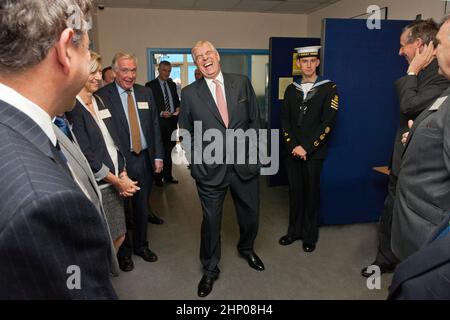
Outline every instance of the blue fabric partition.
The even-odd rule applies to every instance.
[[[340,96],[340,105],[335,130],[331,136],[329,155],[324,165],[322,180],[321,220],[323,224],[337,224],[372,221],[378,221],[387,192],[387,176],[374,172],[373,167],[386,165],[390,163],[399,114],[398,101],[394,85],[395,80],[404,75],[407,69],[407,64],[404,58],[398,55],[401,30],[410,21],[381,20],[381,29],[367,29],[366,20],[338,19],[325,19],[323,34],[324,51],[323,56],[323,73],[337,83]]]
[[[390,162],[395,134],[398,123],[398,101],[394,85],[395,80],[405,74],[407,67],[406,60],[398,55],[400,34],[402,29],[409,21],[382,20],[380,30],[371,30],[366,27],[366,20],[342,19],[325,19],[322,40],[322,74],[337,83],[340,99],[340,107],[335,128],[330,137],[329,152],[323,168],[321,184],[321,224],[342,224],[377,221],[381,212],[387,191],[387,176],[373,170],[373,166],[387,166]],[[279,106],[275,104],[272,97],[272,129],[279,123]],[[279,185],[285,183],[284,170],[270,179],[269,185]],[[285,57],[291,57],[293,45]]]

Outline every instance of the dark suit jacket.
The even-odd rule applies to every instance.
[[[446,216],[446,212],[450,211],[450,88],[442,94],[444,100],[437,110],[429,110],[431,106],[420,115],[417,122],[410,131],[407,144],[402,159],[400,173],[398,178],[392,222],[392,230],[391,243],[393,252],[399,259],[403,260],[418,250],[426,241],[430,235]]]
[[[109,270],[110,241],[106,224],[95,207],[86,197],[73,180],[69,172],[56,162],[56,149],[45,134],[35,122],[12,106],[0,101],[0,156],[3,169],[0,173],[0,259],[0,299],[112,299],[117,298],[110,281]],[[81,290],[69,290],[67,284],[70,274],[66,270],[71,266],[79,266],[81,273]]]
[[[441,299],[450,300],[450,234],[440,238],[436,239],[440,232],[448,226],[450,221],[450,212],[446,212],[446,218],[431,236],[429,241],[418,251],[403,262],[397,266],[390,289],[389,299]]]
[[[401,142],[402,136],[405,132],[409,131],[408,120],[415,120],[419,114],[433,103],[435,99],[441,95],[443,91],[450,87],[450,82],[444,77],[438,73],[438,64],[436,58],[428,67],[423,70],[416,76],[407,75],[399,79],[395,83],[396,90],[399,100],[399,110],[400,108],[399,124],[394,143],[394,149],[391,167],[392,174],[398,177],[400,168],[401,158],[404,148]]]
[[[158,107],[159,113],[165,110],[164,95],[162,90],[158,79],[155,79],[151,81],[146,83],[145,86],[151,88],[152,91],[154,96],[157,107]],[[179,96],[178,96],[176,84],[172,81],[167,81],[168,86],[171,94],[174,105],[175,110],[180,107],[180,103]]]
[[[73,110],[66,113],[67,118],[72,125],[72,129],[77,139],[79,145],[89,163],[95,177],[99,181],[106,177],[107,173],[111,171],[114,175],[115,170],[114,165],[110,156],[102,133],[97,123],[87,109],[77,100],[76,104]],[[118,134],[111,117],[103,118],[103,120],[114,142],[119,140]],[[119,173],[124,170],[125,162],[123,157],[118,151],[118,162],[119,168],[117,168]],[[107,108],[105,107],[99,98],[95,98],[100,111]]]
[[[148,145],[148,152],[153,166],[155,159],[164,159],[164,152],[162,144],[159,123],[159,117],[154,98],[151,89],[140,85],[135,84],[133,88],[136,99],[136,103],[143,102],[148,103],[149,109],[144,109],[138,108],[138,112],[142,130]],[[111,113],[114,124],[117,131],[117,141],[120,152],[128,159],[131,155],[130,136],[129,126],[115,82],[114,82],[95,92],[102,100]]]
[[[203,78],[182,89],[182,94],[181,109],[179,122],[180,128],[186,129],[190,134],[191,139],[183,138],[184,147],[188,160],[192,163],[191,170],[191,174],[194,179],[204,184],[214,186],[220,184],[223,180],[227,171],[227,167],[225,159],[227,152],[225,148],[225,132],[226,128],[223,122],[213,97],[207,85],[206,80]],[[254,91],[248,78],[241,75],[223,73],[225,90],[229,117],[229,129],[241,129],[245,131],[248,129],[254,129],[258,130],[260,127],[260,121],[259,112]],[[202,163],[195,163],[195,158],[190,160],[190,156],[194,151],[194,121],[199,121],[202,125],[202,134],[209,129],[218,129],[224,140],[223,159],[222,163],[207,164],[203,161]],[[248,180],[259,174],[260,167],[259,163],[249,163],[249,145],[247,142],[245,150],[245,164],[234,164],[235,169],[240,178]],[[205,140],[202,144],[203,149],[211,143]],[[234,153],[236,158],[237,151],[235,147]],[[191,142],[190,146],[186,145],[187,141]],[[198,135],[195,139],[202,139]],[[180,136],[184,133],[180,131]]]

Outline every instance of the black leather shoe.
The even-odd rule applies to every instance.
[[[164,186],[164,184],[162,180],[160,179],[155,179],[155,184],[156,186],[160,186],[160,187]]]
[[[206,297],[212,291],[214,282],[218,278],[211,277],[204,275],[201,279],[198,286],[198,296],[201,297]]]
[[[173,177],[169,179],[164,179],[164,182],[175,184],[178,184],[179,182],[179,181],[175,179]]]
[[[148,218],[148,220],[150,223],[159,225],[164,223],[164,220],[160,218],[153,213],[149,213]]]
[[[286,236],[282,236],[279,240],[279,244],[284,246],[289,245],[296,241],[297,240],[301,239],[297,237],[297,238],[290,237],[289,235],[284,235]]]
[[[371,264],[377,266],[378,266],[381,274],[386,273],[390,273],[394,272],[395,268],[395,265],[393,264],[386,264],[382,263],[380,264],[376,262],[375,262]],[[361,270],[361,274],[362,276],[367,278],[373,275],[373,272],[368,272],[368,269],[369,265]]]
[[[136,252],[135,254],[142,257],[145,261],[150,262],[154,262],[158,260],[157,255],[148,248],[146,248],[141,252]]]
[[[132,271],[134,268],[134,264],[132,259],[130,258],[132,257],[126,257],[118,259],[119,265],[119,267],[122,271],[127,272]]]
[[[263,263],[259,257],[253,252],[252,252],[248,254],[240,253],[241,257],[245,258],[247,261],[250,267],[256,270],[261,271],[265,270],[264,264]]]
[[[312,252],[314,251],[316,247],[315,244],[313,244],[303,243],[303,251],[306,252]]]

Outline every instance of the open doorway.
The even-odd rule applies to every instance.
[[[268,74],[269,50],[241,49],[218,49],[221,59],[221,67],[223,72],[228,73],[234,73],[246,75],[252,83],[257,99],[263,124],[267,124],[268,114]],[[184,87],[195,81],[194,71],[196,67],[188,48],[178,49],[158,48],[160,49],[147,49],[148,69],[148,80],[154,80],[158,75],[158,66],[160,62],[165,60],[170,62],[172,66],[171,78],[177,85],[179,92]]]

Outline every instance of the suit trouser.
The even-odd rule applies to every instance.
[[[172,161],[171,154],[173,149],[176,145],[176,141],[172,141],[171,138],[173,131],[177,130],[177,125],[178,117],[172,117],[167,119],[163,118],[159,120],[164,151],[164,163],[163,172],[155,174],[155,179],[163,179],[161,178],[169,179],[173,178],[172,173]]]
[[[395,198],[397,182],[398,177],[390,173],[389,177],[388,190],[388,194],[385,200],[383,210],[380,217],[380,222],[378,231],[379,243],[377,255],[375,261],[376,264],[388,264],[395,265],[400,262],[392,251],[391,242],[391,238],[392,220]]]
[[[222,183],[217,186],[209,186],[197,181],[197,187],[203,211],[203,219],[201,229],[200,259],[203,266],[203,271],[206,276],[217,277],[219,273],[218,265],[221,255],[221,227],[223,208],[223,203],[229,187],[235,207],[240,231],[240,238],[237,247],[239,252],[246,254],[252,252],[259,225],[259,175],[247,181],[242,180],[233,169],[228,171]]]
[[[320,177],[323,161],[322,159],[316,160],[303,160],[287,156],[286,159],[286,165],[289,183],[289,218],[288,235],[293,238],[298,238],[302,239],[304,243],[314,244],[318,241],[319,225],[320,189]]]
[[[127,226],[127,233],[124,241],[119,250],[118,254],[119,258],[122,257],[131,256],[132,252],[141,252],[148,247],[147,234],[147,229],[149,210],[149,199],[152,183],[152,168],[150,158],[147,150],[142,150],[139,155],[133,153],[128,157],[126,158],[127,166],[126,168],[128,176],[134,181],[138,181],[138,185],[141,189],[134,194],[131,198],[126,198]],[[129,229],[133,230],[131,239]]]

